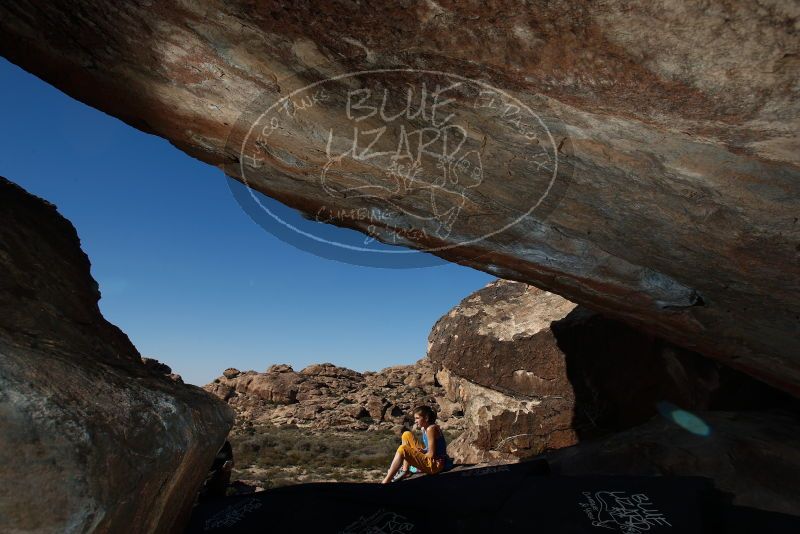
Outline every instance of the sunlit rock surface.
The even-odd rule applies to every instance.
[[[443,387],[436,382],[433,365],[429,359],[424,358],[413,364],[389,367],[376,372],[370,371],[362,373],[327,363],[310,365],[298,372],[286,364],[273,365],[264,372],[225,369],[222,376],[203,387],[228,403],[237,413],[237,427],[263,423],[279,426],[290,425],[320,430],[359,431],[392,430],[398,434],[413,426],[413,409],[420,405],[430,405],[437,413],[440,426],[453,432],[461,431],[463,422],[463,410],[459,402],[448,400]]]
[[[507,278],[531,283],[651,331],[679,345],[711,355],[796,394],[800,383],[800,188],[798,3],[790,2],[625,1],[518,4],[514,2],[386,2],[377,7],[355,2],[262,3],[208,1],[176,3],[93,0],[79,2],[4,2],[0,8],[0,54],[75,97],[144,130],[165,137],[182,150],[225,171],[310,216],[366,232]],[[441,93],[439,115],[431,113],[431,97],[402,115],[408,86],[417,100],[423,86],[448,88],[457,80],[464,82]],[[419,141],[442,135],[446,122],[465,144],[451,159],[442,146],[419,147]],[[268,105],[311,83],[339,76],[339,80],[296,93],[277,108],[276,123],[257,120]],[[347,108],[348,95],[365,89],[372,97]],[[418,132],[413,149],[400,153],[405,132]],[[390,104],[383,115],[372,112],[386,93]],[[349,76],[352,72],[378,69],[389,73]],[[377,212],[390,215],[375,220],[358,215]],[[451,73],[464,78],[418,72],[423,70]],[[428,113],[414,116],[424,102]]]
[[[186,385],[164,365],[152,359],[142,359],[125,334],[102,318],[97,304],[100,295],[74,227],[48,203],[0,177],[0,467],[0,532],[178,532],[186,521],[199,486],[233,422],[233,410],[199,388]]]

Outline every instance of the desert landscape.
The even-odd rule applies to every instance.
[[[402,355],[407,364],[347,369],[321,349],[309,365],[291,365],[273,354],[256,369],[233,368],[238,339],[229,335],[214,362],[219,376],[201,387],[185,382],[177,365],[142,345],[101,314],[101,287],[88,251],[97,249],[50,199],[23,187],[25,175],[0,178],[0,532],[19,532],[499,532],[799,532],[800,520],[800,7],[791,1],[517,2],[200,1],[174,2],[88,0],[83,2],[8,2],[0,5],[0,56],[82,103],[160,139],[218,173],[243,218],[286,245],[286,257],[298,251],[355,268],[353,278],[412,269],[422,286],[432,265],[451,263],[492,277],[428,325],[426,350]],[[416,406],[435,409],[454,468],[380,486],[405,430],[413,430]],[[216,212],[200,213],[213,244],[185,261],[176,283],[159,286],[159,297],[135,309],[142,318],[175,299],[190,302],[206,288],[192,276],[201,256],[225,258],[237,234],[215,234]],[[292,325],[294,339],[331,337],[326,349],[341,355],[346,340],[321,327],[356,304],[319,297],[308,308],[327,310],[328,317]],[[69,165],[38,145],[29,152],[7,148],[0,163],[21,175]],[[223,301],[224,291],[192,305],[197,313],[216,314],[221,339],[231,316],[257,331],[269,322]],[[230,265],[230,279],[253,290],[279,256],[264,265]],[[298,269],[280,285],[302,294],[309,280],[335,277],[320,267]],[[187,357],[204,343],[178,317],[168,325]],[[356,311],[391,323],[405,313],[378,305],[382,295],[372,289],[372,302]],[[114,187],[125,167],[111,162],[103,167],[101,189]],[[294,296],[276,291],[258,309],[280,311]],[[134,264],[166,266],[170,243]],[[98,227],[116,216],[113,209],[89,202]],[[121,232],[106,251],[117,255],[136,240]],[[149,195],[130,227],[149,226]],[[429,295],[447,290],[447,278],[424,288]],[[201,199],[199,180],[180,195]],[[165,218],[162,228],[187,222]]]

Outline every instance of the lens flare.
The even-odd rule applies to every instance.
[[[665,401],[661,401],[657,406],[658,410],[662,416],[695,435],[706,437],[710,436],[711,432],[711,427],[697,415],[682,409],[675,405]]]

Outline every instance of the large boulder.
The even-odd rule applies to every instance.
[[[300,390],[301,384],[305,381],[303,377],[293,372],[280,372],[278,373],[269,373],[265,375],[254,373],[248,373],[241,375],[234,379],[237,385],[237,389],[241,388],[244,392],[270,402],[281,404],[291,404],[297,402],[298,394]]]
[[[567,446],[644,423],[666,402],[688,409],[750,409],[782,404],[787,396],[718,363],[576,305],[559,296],[524,284],[498,279],[468,297],[437,321],[428,338],[428,356],[438,370],[437,377],[448,399],[463,406],[466,431],[449,447],[452,455],[463,462],[508,461]]]
[[[0,532],[165,532],[182,528],[208,469],[233,422],[233,410],[199,388],[180,383],[168,367],[152,359],[142,359],[125,334],[102,318],[97,305],[100,295],[74,227],[56,212],[56,208],[0,177],[0,429]]]
[[[447,446],[448,455],[460,463],[473,464],[517,461],[521,458],[537,455],[545,450],[569,446],[578,442],[578,435],[573,426],[574,401],[552,397],[550,402],[505,394],[493,389],[484,387],[454,375],[445,368],[436,375],[447,393],[446,398],[462,408],[465,430]]]
[[[645,328],[672,342],[720,359],[791,391],[800,391],[800,221],[800,117],[798,4],[787,2],[626,1],[515,4],[500,2],[385,2],[377,9],[359,9],[344,1],[283,2],[262,6],[246,1],[201,0],[174,4],[85,0],[77,10],[73,2],[0,2],[0,54],[74,97],[170,141],[179,148],[312,218],[363,231],[375,239],[416,248],[503,277],[533,284],[614,317]],[[445,149],[444,132],[461,132],[458,154]],[[389,108],[376,112],[386,94]]]

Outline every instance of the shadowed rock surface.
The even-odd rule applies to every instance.
[[[625,475],[704,476],[713,479],[717,488],[733,494],[735,504],[800,516],[800,419],[797,412],[767,411],[754,410],[739,412],[699,412],[690,420],[683,417],[684,427],[662,418],[658,418],[638,427],[598,441],[552,452],[546,456],[558,473],[571,476],[606,474]]]
[[[457,534],[496,532],[511,533],[534,532],[584,534],[609,531],[626,533],[672,531],[684,534],[795,533],[798,529],[800,517],[731,506],[708,479],[697,477],[660,477],[604,476],[564,477],[548,474],[546,462],[537,461],[452,472],[381,486],[374,484],[306,484],[214,501],[194,511],[188,533],[262,533],[266,524],[277,531],[364,533],[369,532],[452,532]]]
[[[713,361],[581,307],[557,295],[517,282],[497,280],[467,297],[434,324],[428,339],[428,357],[437,369],[437,378],[446,393],[445,397],[463,408],[465,431],[447,448],[451,455],[461,462],[509,461],[576,444],[580,441],[627,429],[648,421],[665,402],[690,410],[748,410],[796,405],[792,397]]]
[[[329,222],[369,232],[379,239],[436,251],[436,255],[507,278],[531,283],[727,363],[795,393],[800,389],[800,209],[800,127],[798,5],[793,2],[622,1],[518,4],[514,2],[387,2],[377,9],[347,2],[268,3],[201,1],[184,3],[91,1],[5,2],[0,7],[0,54],[83,101],[168,140],[192,156],[222,168],[266,194],[314,218],[322,211]],[[446,114],[463,135],[464,150],[452,160],[424,154],[420,164],[433,174],[409,181],[411,157],[400,166],[397,158],[331,158],[331,145],[342,156],[353,141],[354,117],[347,117],[343,103],[350,90],[388,91],[396,112],[407,86],[449,87],[454,78],[402,69],[451,72],[489,85],[491,100],[480,101],[482,85],[467,81],[447,92]],[[326,94],[298,93],[267,138],[244,139],[260,111],[305,85],[352,71],[401,69],[379,75],[348,77],[319,86]],[[443,131],[431,116],[358,116],[360,132],[388,132],[374,150],[398,148],[399,131]],[[391,218],[376,220],[347,214],[389,209]],[[528,105],[542,122],[520,120]],[[436,172],[452,172],[439,183]],[[358,146],[371,146],[369,135]]]
[[[167,366],[149,358],[144,361],[124,333],[103,319],[97,305],[100,295],[74,227],[49,204],[0,177],[0,430],[0,532],[166,532],[184,526],[199,486],[233,422],[233,410],[199,388],[182,384]]]

